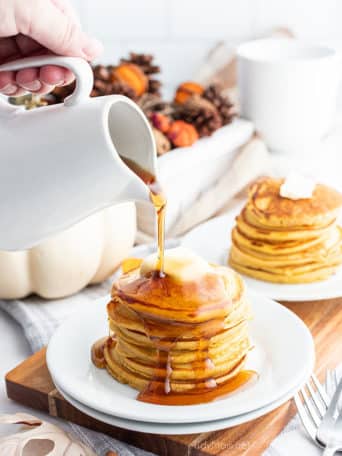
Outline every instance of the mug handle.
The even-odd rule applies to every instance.
[[[0,65],[0,71],[15,71],[27,68],[38,67],[49,65],[54,65],[67,68],[74,73],[76,80],[76,86],[74,92],[63,101],[66,106],[73,106],[78,104],[88,98],[92,90],[94,81],[93,72],[89,63],[82,58],[47,55],[45,56],[38,56],[25,58],[13,61]],[[0,111],[13,111],[13,107],[8,105],[8,103],[0,103]]]

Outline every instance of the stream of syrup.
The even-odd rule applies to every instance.
[[[140,290],[144,289],[147,295],[151,292],[162,290],[161,295],[170,296],[175,285],[171,279],[164,274],[164,242],[166,198],[158,182],[154,176],[129,159],[122,157],[123,161],[134,173],[138,175],[149,188],[151,201],[155,208],[157,216],[157,227],[158,255],[155,270],[151,275],[136,280],[118,292],[122,300],[139,318],[142,322],[146,333],[157,352],[157,364],[154,370],[153,377],[145,389],[139,393],[137,399],[146,402],[163,405],[187,405],[208,402],[227,395],[239,389],[257,377],[255,371],[243,370],[232,378],[220,384],[209,374],[214,365],[209,355],[209,347],[210,339],[224,330],[224,317],[227,313],[227,306],[231,303],[223,302],[215,305],[219,316],[200,323],[192,323],[180,322],[162,315],[155,318],[133,309],[130,307],[140,300]],[[195,387],[189,391],[181,392],[176,392],[172,390],[171,380],[173,371],[172,364],[172,351],[179,340],[182,340],[185,336],[198,342],[195,358],[190,364],[190,370],[197,371],[199,380],[194,380]],[[104,347],[117,343],[114,335],[100,340],[93,345],[91,355],[93,363],[100,368],[105,368]],[[112,299],[107,308],[109,316],[115,320],[115,314],[118,305]],[[207,311],[208,303],[204,301],[203,306],[195,310],[196,315]],[[182,289],[175,295],[182,296]],[[184,312],[192,310],[187,309],[184,302]],[[148,303],[142,302],[143,304],[152,305]]]
[[[157,181],[155,176],[141,167],[135,162],[125,157],[121,157],[123,161],[148,187],[150,191],[150,199],[155,209],[157,217],[157,236],[158,254],[158,258],[155,270],[156,270],[157,275],[163,276],[164,260],[165,220],[166,198],[158,181]]]

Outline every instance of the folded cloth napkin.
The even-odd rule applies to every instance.
[[[0,301],[0,309],[4,310],[16,320],[22,328],[23,332],[31,347],[33,352],[38,350],[48,343],[50,337],[57,326],[71,314],[82,310],[92,305],[95,299],[101,298],[105,299],[110,289],[113,277],[100,285],[90,287],[73,296],[64,299],[47,301],[35,296],[23,300],[7,301]],[[307,437],[297,417],[295,417],[272,443],[262,456],[287,456],[291,454],[301,454],[307,456],[318,456],[321,452]],[[146,456],[151,454],[116,440],[107,436],[70,423],[63,423],[59,425],[67,431],[74,434],[76,438],[90,447],[100,456],[105,456],[108,451],[113,450],[120,456]],[[133,249],[132,256],[139,257],[144,257],[155,251],[156,246],[151,244],[137,247]],[[168,247],[176,246],[180,241],[172,240],[168,242]],[[342,366],[338,373],[342,375]],[[248,445],[248,441],[243,443]]]
[[[262,175],[269,173],[272,169],[270,156],[264,142],[257,136],[253,136],[245,145],[240,148],[229,170],[209,189],[201,194],[191,207],[168,233],[171,236],[178,236],[184,234],[191,228],[197,225],[216,214],[241,191],[253,181]]]

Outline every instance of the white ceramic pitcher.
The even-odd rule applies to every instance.
[[[123,96],[116,95],[93,98],[89,97],[93,84],[93,74],[90,66],[85,60],[69,57],[45,56],[24,59],[2,65],[0,70],[15,70],[46,65],[59,65],[70,69],[76,75],[76,87],[74,93],[63,103],[27,111],[23,107],[13,106],[0,99],[0,250],[20,250],[33,246],[47,237],[70,226],[94,212],[118,202],[133,200],[149,200],[149,191],[141,179],[124,164],[120,156],[130,158],[147,171],[156,176],[156,151],[152,132],[146,117],[133,101]]]

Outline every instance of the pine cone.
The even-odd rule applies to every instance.
[[[216,108],[221,118],[222,125],[226,125],[232,122],[233,119],[236,114],[234,110],[234,107],[227,96],[226,98],[222,93],[221,87],[217,84],[212,84],[207,87],[203,93],[203,99],[207,100],[213,104]]]
[[[147,92],[151,94],[155,94],[156,95],[161,96],[161,92],[160,91],[162,84],[159,80],[153,79],[149,79],[148,84],[148,88]]]
[[[133,63],[139,66],[146,75],[148,75],[160,73],[160,67],[158,66],[153,64],[154,57],[150,54],[140,54],[132,52],[131,51],[129,59],[122,58],[120,63]]]
[[[93,67],[94,81],[94,85],[91,94],[92,97],[107,95],[112,93],[111,73],[111,69],[109,67],[102,65],[98,65]]]
[[[222,126],[222,122],[221,117],[216,108],[211,102],[202,98],[198,95],[194,95],[187,99],[183,104],[176,108],[174,118],[179,119],[191,124],[195,127],[200,137],[209,136]]]
[[[135,101],[136,101],[137,97],[134,90],[127,84],[121,81],[116,80],[114,76],[114,68],[115,67],[111,66],[98,65],[93,68],[94,76],[94,86],[91,95],[93,97],[116,94],[124,95]]]
[[[98,80],[99,80],[107,82],[111,80],[111,67],[102,65],[98,65],[94,67],[93,68],[94,77],[95,81]]]
[[[138,100],[137,99],[135,92],[131,87],[124,83],[118,82],[113,82],[112,86],[112,90],[111,94],[118,94],[123,95],[128,97],[134,101]]]
[[[146,93],[139,99],[137,103],[144,112],[148,118],[151,114],[151,113],[156,112],[161,113],[167,115],[171,115],[173,112],[173,108],[170,103],[162,100],[160,96],[156,95],[157,94]]]
[[[171,144],[168,138],[159,130],[155,128],[152,128],[156,144],[156,147],[158,156],[160,156],[168,152],[171,148]]]
[[[100,79],[95,79],[94,82],[93,90],[91,95],[94,96],[95,93],[97,95],[95,96],[100,96],[112,94],[113,93],[113,89],[112,84],[110,81],[107,82]]]

